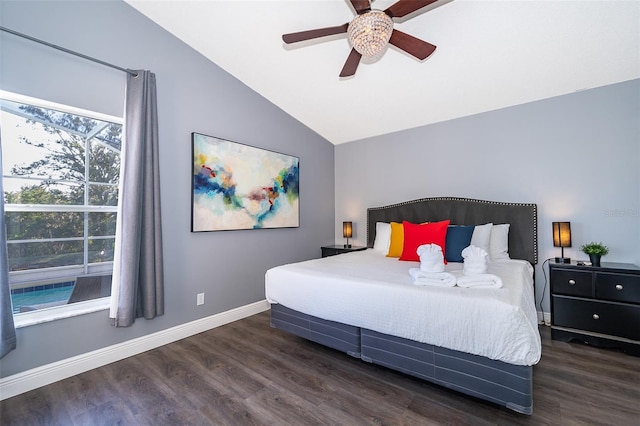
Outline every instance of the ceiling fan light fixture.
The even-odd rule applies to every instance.
[[[393,21],[387,14],[379,10],[373,10],[356,16],[348,26],[348,38],[353,48],[364,57],[372,57],[377,55],[385,48],[389,41],[393,30]]]

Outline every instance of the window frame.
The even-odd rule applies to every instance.
[[[84,205],[61,205],[5,204],[5,212],[53,212],[57,211],[72,212],[80,212],[85,214],[84,223],[85,232],[82,237],[52,238],[33,240],[18,240],[32,242],[43,242],[59,240],[83,240],[83,264],[15,271],[9,271],[9,288],[26,287],[26,284],[37,285],[63,279],[74,279],[79,275],[107,273],[113,273],[113,261],[89,263],[87,250],[89,240],[96,239],[116,238],[108,236],[90,237],[87,231],[88,213],[118,213],[118,206],[98,206],[88,204],[87,200],[90,184],[115,185],[102,182],[92,182],[85,175],[85,181],[87,185]],[[108,309],[110,305],[110,297],[102,298],[14,314],[15,327],[18,328]],[[124,118],[96,112],[6,91],[0,89],[0,99],[39,107],[120,125],[124,128]],[[90,149],[85,149],[87,157]],[[3,174],[2,179],[9,175]],[[124,144],[124,136],[121,143]]]

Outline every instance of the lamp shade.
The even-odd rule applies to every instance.
[[[553,243],[554,247],[571,247],[572,244],[571,239],[571,233],[570,222],[552,222],[553,232]]]
[[[352,236],[352,222],[350,221],[347,221],[343,222],[343,237],[346,238],[351,238]]]

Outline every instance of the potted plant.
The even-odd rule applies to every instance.
[[[592,266],[600,266],[600,262],[601,256],[608,254],[609,250],[607,246],[606,246],[600,242],[591,242],[581,246],[582,251],[589,256]]]

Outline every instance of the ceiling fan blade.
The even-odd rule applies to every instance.
[[[346,33],[348,28],[348,23],[338,26],[333,27],[329,27],[286,34],[282,36],[283,41],[287,44],[318,38],[342,33]]]
[[[438,0],[399,0],[384,11],[388,16],[400,18],[424,7],[428,5],[437,1]]]
[[[362,55],[354,49],[352,49],[347,59],[339,76],[342,77],[346,77],[353,76],[355,73],[359,64]]]
[[[368,11],[371,10],[371,5],[370,0],[350,0],[350,1],[358,15]]]
[[[419,59],[424,60],[436,50],[436,46],[410,35],[394,29],[391,36],[389,43]]]

